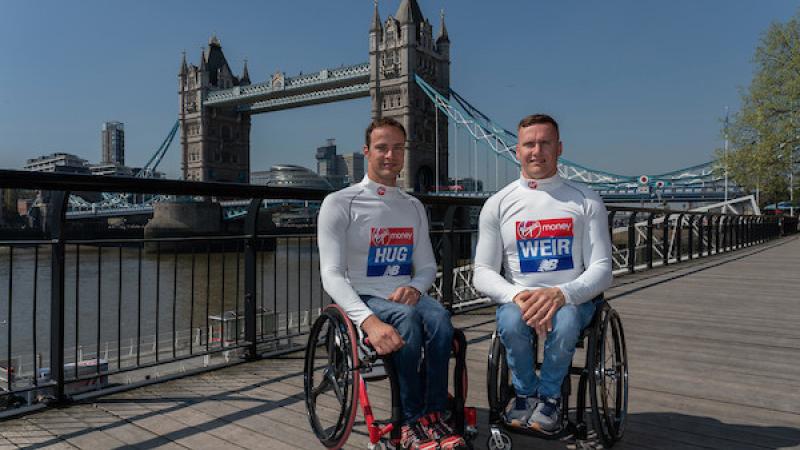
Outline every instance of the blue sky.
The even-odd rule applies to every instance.
[[[582,2],[578,1],[537,1],[419,0],[422,9],[438,33],[439,11],[443,7],[452,44],[451,86],[496,121],[511,129],[528,112],[548,112],[560,120],[566,158],[593,168],[625,174],[658,173],[706,162],[722,144],[720,125],[726,104],[734,112],[739,106],[741,89],[748,85],[753,73],[752,55],[760,37],[772,21],[785,21],[799,10],[796,1],[695,0]],[[201,48],[215,32],[234,71],[239,73],[247,57],[252,80],[261,82],[278,69],[289,75],[367,61],[368,29],[372,13],[372,0],[218,1],[84,1],[78,2],[1,0],[0,40],[3,44],[3,61],[0,65],[0,168],[20,168],[27,158],[62,150],[96,161],[100,156],[100,127],[105,120],[125,122],[127,163],[141,166],[161,143],[178,115],[177,76],[182,50],[197,65]],[[328,138],[336,138],[341,153],[358,150],[369,115],[368,99],[357,100],[254,116],[251,138],[251,169],[261,171],[276,163],[294,163],[314,167],[313,151]],[[161,167],[169,176],[178,176],[180,163],[177,139]],[[395,13],[400,0],[381,0],[379,6],[382,17]],[[460,158],[459,171],[466,171],[465,158]]]

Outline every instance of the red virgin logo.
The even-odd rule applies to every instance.
[[[390,228],[373,228],[373,234],[372,238],[375,246],[382,246],[387,244],[387,241],[390,235]]]
[[[535,221],[526,221],[518,222],[518,227],[517,231],[518,235],[518,238],[527,239],[532,239],[538,237],[541,233],[541,223],[537,220]]]

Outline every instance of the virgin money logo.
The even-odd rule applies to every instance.
[[[413,245],[413,237],[414,235],[412,227],[383,227],[379,228],[371,228],[371,241],[370,246],[372,247],[396,245]]]
[[[557,237],[563,237],[572,236],[573,232],[573,223],[571,218],[564,218],[562,219],[545,219],[525,221],[520,221],[516,222],[516,236],[517,240],[526,240],[542,238]]]
[[[377,193],[379,196],[383,196],[386,192],[386,188],[382,186],[379,186],[377,189]]]
[[[534,180],[529,180],[528,183],[529,190],[530,189],[534,190],[538,188],[538,183]]]
[[[390,228],[373,228],[373,234],[372,239],[375,246],[381,246],[386,245],[390,235]]]
[[[518,235],[518,238],[525,239],[531,239],[539,237],[541,233],[542,228],[540,223],[537,219],[536,221],[526,221],[518,222],[518,227],[517,231]]]

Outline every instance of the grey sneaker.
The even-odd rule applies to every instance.
[[[537,405],[538,400],[535,396],[525,397],[516,396],[515,398],[511,399],[505,410],[505,421],[508,425],[520,427],[525,427],[532,415]]]
[[[535,430],[546,433],[554,433],[559,431],[562,425],[561,420],[561,400],[558,398],[541,398],[528,421],[528,426]]]

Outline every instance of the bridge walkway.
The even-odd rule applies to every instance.
[[[607,296],[623,318],[631,363],[629,428],[617,449],[673,448],[800,448],[800,248],[800,237],[777,240],[766,245],[619,278]],[[87,403],[47,411],[0,423],[0,448],[38,448],[238,448],[303,449],[321,448],[308,427],[302,391],[302,353],[254,362],[115,394]],[[487,406],[485,378],[487,348],[494,325],[493,308],[485,308],[456,316],[455,323],[464,329],[469,340],[470,404],[478,407],[481,433],[475,448],[484,448],[487,436]],[[573,440],[541,441],[520,437],[515,439],[515,448],[575,448]],[[366,448],[365,426],[360,421],[346,448]],[[387,392],[376,386],[370,396],[379,414],[386,413]]]

